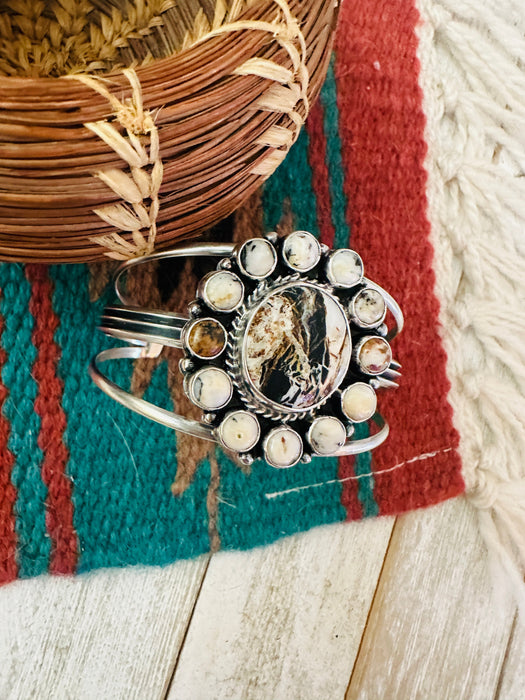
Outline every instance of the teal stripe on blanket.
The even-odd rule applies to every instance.
[[[342,146],[339,131],[339,111],[337,101],[337,91],[334,71],[335,55],[332,55],[325,82],[321,91],[320,98],[323,109],[325,139],[326,137],[326,159],[329,175],[329,186],[331,202],[332,218],[335,232],[333,248],[347,247],[350,237],[350,226],[347,220],[347,201],[344,189],[344,175],[342,159]]]
[[[6,354],[6,361],[2,371],[2,380],[8,392],[2,412],[11,424],[8,447],[15,459],[11,479],[18,492],[15,506],[17,539],[20,544],[17,551],[17,561],[20,577],[30,577],[46,572],[48,568],[51,545],[45,526],[47,489],[41,478],[42,452],[37,442],[40,429],[40,419],[33,409],[38,390],[37,385],[31,374],[37,351],[32,342],[33,318],[29,310],[31,287],[20,264],[1,264],[0,269],[0,286],[2,290],[0,312],[6,321],[1,341]]]
[[[56,333],[56,340],[63,350],[58,370],[64,382],[63,404],[68,421],[64,439],[70,454],[68,470],[73,481],[74,523],[80,542],[79,572],[106,566],[122,566],[132,564],[165,564],[178,558],[187,558],[208,550],[206,502],[209,467],[203,464],[193,484],[181,498],[175,499],[169,490],[176,470],[174,432],[133,413],[109,398],[93,384],[87,373],[90,358],[110,343],[95,327],[107,297],[93,303],[88,296],[89,273],[85,266],[67,267],[52,267],[55,290],[54,304],[62,322]],[[170,408],[165,363],[156,370],[145,398]],[[124,387],[129,387],[133,364],[113,362],[107,365],[108,376]]]

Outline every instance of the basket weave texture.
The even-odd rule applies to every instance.
[[[156,247],[164,247],[174,239],[193,236],[233,212],[273,172],[295,140],[310,103],[317,97],[328,66],[337,12],[335,0],[266,0],[213,4],[206,0],[156,2],[158,14],[145,17],[144,2],[132,3],[135,14],[120,38],[114,38],[120,2],[95,3],[112,11],[87,34],[100,44],[96,53],[88,51],[81,61],[75,53],[35,65],[35,24],[17,23],[17,35],[34,33],[26,47],[30,57],[6,53],[14,30],[13,10],[0,15],[0,34],[11,38],[0,43],[3,54],[0,58],[0,259],[13,261],[86,262],[102,258],[107,252],[102,243],[115,232],[114,218],[96,213],[116,206],[147,225],[150,214],[154,219]],[[150,134],[135,130],[116,116],[115,102],[130,106],[133,82],[124,67],[132,65],[136,79],[133,105],[139,100],[154,123],[163,169],[153,174],[155,158],[149,157],[137,165],[125,157],[125,149],[114,148],[93,125],[108,123],[143,153],[155,151]],[[99,174],[120,172],[133,176],[141,195],[128,197]],[[132,249],[138,239],[131,226],[120,225],[119,237]],[[93,87],[95,80],[80,82],[86,71],[97,76],[96,83],[113,97],[113,103]],[[113,48],[104,52],[104,30]],[[39,44],[53,54],[47,39]],[[151,180],[159,180],[153,197]],[[70,75],[53,77],[56,72]]]

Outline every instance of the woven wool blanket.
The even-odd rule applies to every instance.
[[[207,443],[174,433],[117,405],[94,386],[86,373],[90,357],[111,343],[95,328],[104,305],[114,300],[110,281],[111,263],[88,266],[1,265],[0,270],[0,582],[44,573],[71,574],[101,567],[167,563],[223,548],[248,548],[326,523],[386,515],[428,506],[466,492],[480,512],[480,525],[493,555],[519,590],[519,549],[525,537],[523,454],[524,342],[508,345],[501,341],[512,323],[523,318],[518,284],[525,276],[523,245],[517,233],[525,215],[519,125],[524,109],[525,81],[515,56],[525,45],[511,0],[498,7],[481,3],[476,11],[468,0],[388,0],[343,2],[333,59],[320,98],[312,109],[301,137],[274,176],[214,235],[231,235],[236,242],[269,230],[309,229],[331,247],[351,246],[363,256],[366,274],[386,288],[400,302],[406,317],[405,331],[395,342],[395,355],[404,366],[400,389],[380,397],[380,409],[392,427],[388,442],[372,453],[342,458],[321,458],[289,470],[275,470],[260,460],[244,471]],[[160,360],[113,367],[111,378],[152,402],[196,417],[182,390],[177,371],[178,351],[168,350]],[[130,282],[144,304],[184,311],[202,271],[186,265],[143,269]]]

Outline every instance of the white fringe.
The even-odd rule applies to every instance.
[[[486,543],[495,582],[513,593],[525,620],[525,254],[525,11],[520,0],[417,0],[422,22],[419,28],[421,75],[429,150],[427,159],[429,212],[435,251],[436,290],[441,303],[442,336],[448,359],[447,371],[451,381],[450,400],[459,434],[467,496],[478,510],[480,529]]]

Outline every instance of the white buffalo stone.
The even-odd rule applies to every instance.
[[[242,283],[238,276],[231,272],[227,271],[217,271],[209,275],[205,280],[202,296],[205,302],[212,308],[217,311],[226,312],[232,311],[238,307],[243,300],[244,288]]]
[[[342,410],[346,417],[353,422],[358,423],[366,421],[372,417],[376,411],[377,403],[377,398],[374,389],[369,385],[363,382],[356,382],[348,387],[342,392],[341,399]]]
[[[266,461],[271,465],[278,468],[287,468],[296,464],[302,456],[303,447],[301,438],[296,431],[286,426],[279,426],[271,431],[267,436],[264,443],[264,452]]]
[[[311,270],[318,263],[321,256],[321,251],[319,243],[315,237],[310,233],[305,231],[295,231],[286,237],[283,244],[283,257],[286,264],[293,269],[301,272],[305,272]]]
[[[200,407],[208,411],[213,411],[224,407],[230,400],[232,393],[232,383],[230,378],[227,373],[217,367],[203,367],[190,378],[189,391],[190,399]]]
[[[224,447],[236,452],[244,452],[248,451],[254,447],[258,441],[260,436],[260,427],[257,418],[252,414],[246,411],[239,410],[230,413],[226,415],[219,428],[219,438]]]
[[[272,273],[276,265],[277,259],[276,252],[272,244],[268,240],[255,238],[245,242],[239,250],[238,261],[241,271],[251,278],[262,279]]]
[[[352,305],[352,309],[354,318],[357,323],[365,327],[372,327],[381,323],[386,315],[386,303],[381,293],[373,289],[365,288],[358,293],[353,300]]]
[[[320,455],[330,455],[334,453],[346,443],[346,431],[342,422],[335,417],[331,416],[323,416],[314,420],[308,432],[308,439],[314,451]]]
[[[339,249],[332,252],[328,260],[326,270],[329,281],[335,286],[341,288],[349,288],[354,286],[362,280],[363,274],[363,264],[361,258],[356,252],[349,249]]]

